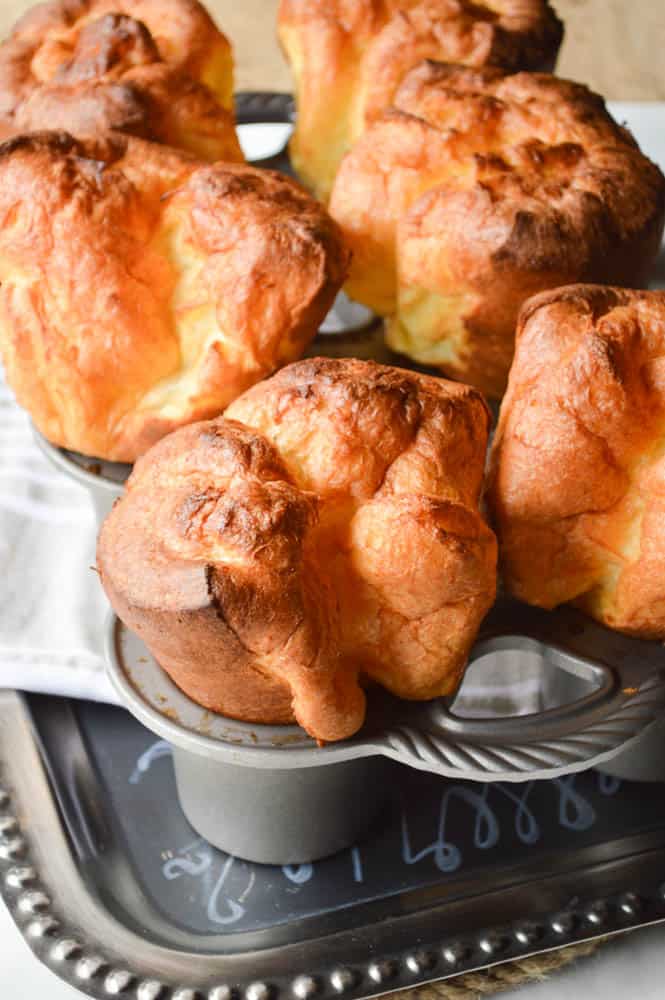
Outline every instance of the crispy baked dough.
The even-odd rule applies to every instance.
[[[300,177],[323,199],[328,198],[339,162],[367,125],[392,104],[398,86],[408,71],[425,58],[472,66],[494,65],[510,71],[553,69],[564,29],[547,0],[281,0],[278,18],[279,39],[293,71],[298,109],[296,129],[290,145],[291,157]]]
[[[216,415],[250,385],[303,353],[331,304],[346,272],[348,256],[337,228],[320,205],[284,175],[235,164],[206,164],[184,153],[150,142],[118,136],[86,145],[63,133],[37,133],[13,139],[0,146],[0,347],[11,386],[41,432],[52,442],[96,457],[131,462],[159,438],[181,424]]]
[[[126,491],[102,527],[97,558],[104,587],[118,615],[143,639],[176,683],[195,701],[222,714],[255,722],[286,723],[295,720],[322,742],[348,737],[362,725],[366,708],[360,679],[373,680],[404,699],[429,699],[455,690],[478,627],[496,592],[496,541],[478,511],[489,422],[486,406],[475,389],[359,360],[312,359],[295,363],[246,392],[218,419],[185,427],[166,437],[136,464]]]
[[[79,137],[97,136],[111,129],[180,147],[210,161],[221,159],[242,161],[232,114],[233,67],[230,45],[197,0],[53,0],[31,9],[16,25],[8,38],[0,47],[0,137],[5,138],[30,130],[63,129]]]
[[[387,317],[387,340],[393,349],[475,385],[494,397],[502,395],[513,353],[514,328],[522,301],[539,291],[580,280],[637,287],[645,282],[660,245],[665,213],[665,177],[639,150],[631,136],[608,115],[602,99],[582,86],[543,74],[520,73],[506,76],[494,69],[476,70],[425,62],[409,74],[396,94],[395,107],[375,121],[341,163],[330,203],[331,214],[341,224],[353,255],[348,294]]]
[[[516,353],[492,451],[489,502],[499,537],[503,576],[509,589],[523,600],[549,609],[571,600],[606,625],[645,638],[665,639],[665,293],[574,285],[538,295],[526,303],[519,320]]]

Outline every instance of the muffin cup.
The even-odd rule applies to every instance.
[[[137,637],[111,616],[107,627],[106,649],[111,678],[126,708],[145,725],[171,744],[178,797],[184,813],[194,829],[220,850],[252,862],[279,865],[309,863],[353,845],[365,835],[387,801],[390,787],[386,772],[392,765],[385,757],[350,754],[346,760],[330,759],[299,726],[251,724],[209,713],[186,697],[168,678]],[[213,728],[223,730],[223,741],[212,734]],[[160,713],[151,707],[153,700],[164,706]],[[196,729],[190,723],[191,716],[197,718]]]
[[[287,769],[256,769],[241,765],[223,764],[180,748],[173,744],[173,759],[178,795],[183,812],[194,829],[213,845],[230,854],[252,862],[279,865],[313,862],[355,844],[364,837],[387,800],[390,784],[385,773],[390,766],[384,758],[374,757],[322,766]]]

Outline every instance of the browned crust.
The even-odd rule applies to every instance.
[[[228,163],[208,165],[175,150],[133,138],[108,136],[82,142],[61,133],[43,133],[11,140],[0,147],[0,344],[9,380],[19,400],[48,439],[62,446],[110,460],[132,461],[174,426],[217,414],[248,386],[301,354],[314,335],[346,273],[348,257],[337,228],[322,208],[292,181],[276,173]]]
[[[502,395],[512,355],[515,323],[521,303],[538,291],[578,281],[643,286],[659,248],[665,217],[665,177],[640,151],[631,135],[611,119],[601,98],[580,85],[543,74],[521,73],[507,76],[490,69],[468,69],[426,62],[409,74],[396,95],[396,107],[374,123],[342,162],[330,203],[331,214],[341,223],[354,255],[348,291],[383,314],[401,319],[414,292],[455,299],[451,319],[438,325],[416,324],[413,346],[402,348],[423,362],[418,350],[447,341],[459,325],[462,342],[456,356],[439,363],[442,371],[471,382],[493,397]]]
[[[408,72],[425,58],[472,66],[498,66],[507,71],[553,69],[563,36],[563,26],[547,0],[422,0],[296,0],[281,0],[278,17],[279,38],[294,71],[298,114],[296,129],[291,145],[292,157],[301,177],[321,197],[328,197],[337,164],[365,127],[393,103],[398,86]]]
[[[17,23],[8,39],[0,47],[0,134],[6,137],[21,131],[60,128],[79,136],[98,136],[111,129],[178,146],[212,161],[220,159],[242,160],[231,111],[232,69],[230,46],[202,7],[188,0],[139,0],[135,3],[100,0],[78,0],[74,2],[54,2],[38,6]]]
[[[223,714],[258,722],[298,721],[315,739],[336,740],[353,734],[364,720],[363,678],[372,679],[404,698],[429,698],[455,690],[480,622],[495,597],[496,545],[478,510],[489,421],[486,405],[474,389],[353,359],[314,359],[293,364],[238,398],[223,418],[182,428],[161,441],[136,464],[125,496],[113,509],[100,534],[98,565],[107,594],[120,617],[141,636],[178,685],[199,703]]]
[[[47,0],[36,5],[17,21],[5,44],[7,48],[2,61],[3,70],[0,79],[11,78],[11,69],[17,70],[28,67],[42,46],[48,46],[39,56],[48,62],[43,71],[60,66],[60,49],[55,46],[74,47],[79,29],[91,21],[109,14],[120,14],[142,23],[154,38],[161,58],[198,79],[204,80],[208,65],[223,53],[227,58],[230,51],[229,42],[218,28],[203,5],[197,0]]]
[[[548,608],[573,600],[606,625],[646,638],[665,638],[665,294],[579,284],[539,294],[526,303],[519,318],[516,353],[492,451],[488,501],[499,537],[503,576],[508,587],[523,600]]]

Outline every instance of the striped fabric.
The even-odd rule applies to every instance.
[[[105,676],[101,645],[101,634],[107,606],[94,569],[95,525],[92,507],[86,491],[50,466],[34,443],[28,416],[17,406],[6,384],[0,380],[0,591],[0,686],[112,701],[116,698]]]

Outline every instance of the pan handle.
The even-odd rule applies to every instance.
[[[516,781],[555,777],[594,766],[615,755],[665,712],[665,657],[661,646],[616,635],[587,620],[570,618],[568,612],[542,613],[517,605],[516,619],[489,617],[471,656],[473,661],[491,653],[528,648],[543,653],[546,669],[560,669],[592,680],[583,697],[533,715],[498,718],[466,718],[456,713],[455,705],[441,698],[430,702],[404,702],[389,696],[372,698],[374,712],[356,737],[319,747],[299,728],[238,722],[206,711],[176,687],[139,638],[110,616],[106,631],[107,669],[121,701],[144,725],[179,748],[224,763],[281,769],[319,766],[381,754],[409,766],[459,780]],[[517,621],[525,627],[521,633],[516,630]]]
[[[381,753],[406,765],[459,779],[489,781],[520,781],[553,777],[593,767],[613,757],[665,712],[665,652],[661,643],[632,639],[601,626],[572,609],[561,609],[553,613],[506,601],[498,604],[486,622],[471,657],[471,663],[496,652],[522,654],[525,650],[541,654],[545,670],[559,669],[589,680],[591,692],[566,704],[527,715],[475,718],[457,714],[451,701],[443,699],[412,706],[402,721],[386,729],[377,742]]]

